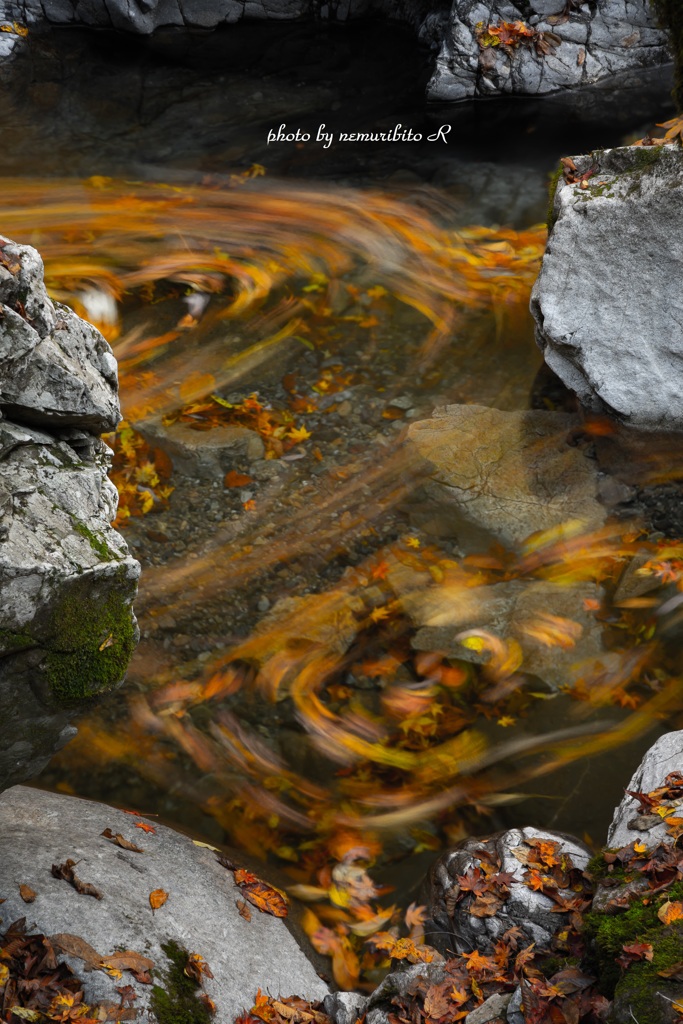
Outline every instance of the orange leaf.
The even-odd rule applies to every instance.
[[[156,834],[156,830],[153,826],[143,822],[136,822],[135,827],[140,829],[147,834]]]
[[[149,902],[153,912],[154,912],[166,903],[169,894],[162,889],[156,889],[149,894]]]
[[[224,477],[224,486],[227,488],[234,488],[246,486],[253,482],[252,478],[245,474],[240,473],[234,470],[230,470]]]
[[[677,920],[683,919],[683,902],[677,901],[671,901],[667,900],[658,910],[658,917],[663,924],[668,925]]]

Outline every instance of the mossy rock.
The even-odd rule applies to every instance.
[[[188,951],[184,949],[175,941],[169,941],[161,946],[168,959],[169,965],[152,989],[151,1008],[159,1024],[212,1024],[212,1016],[207,1006],[200,1001],[198,986],[186,975],[184,970],[188,960]]]
[[[93,588],[93,579],[86,575],[77,578],[65,590],[51,609],[51,619],[46,636],[39,645],[47,651],[41,666],[48,687],[50,700],[63,706],[74,705],[115,687],[123,680],[138,637],[137,625],[132,610],[133,588],[124,570],[104,579]]]
[[[683,1002],[683,983],[661,977],[659,972],[683,961],[683,921],[676,924],[657,928],[645,935],[641,940],[652,943],[653,950],[652,961],[638,961],[628,968],[616,985],[611,1020],[615,1024],[635,1020],[640,1024],[672,1024],[682,1019],[674,1008],[674,1004]]]
[[[606,913],[591,911],[584,916],[584,932],[588,948],[586,969],[597,977],[600,992],[615,1003],[610,1020],[614,1024],[633,1019],[630,1015],[631,1008],[639,1024],[661,1024],[678,1018],[669,1014],[671,1005],[666,999],[683,999],[683,984],[663,978],[657,973],[683,960],[683,922],[677,922],[667,927],[663,926],[658,917],[658,911],[664,898],[675,901],[683,899],[683,883],[679,882],[669,887],[665,894],[653,895],[650,891],[633,900],[627,910],[620,913]],[[636,942],[649,943],[654,951],[652,961],[635,961],[625,972],[616,961],[625,946]],[[594,878],[600,871],[600,854],[590,864]]]

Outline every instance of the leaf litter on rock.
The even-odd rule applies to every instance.
[[[69,858],[63,864],[59,865],[53,864],[51,870],[54,877],[58,879],[66,881],[73,886],[79,894],[89,895],[99,900],[103,898],[103,895],[99,889],[91,883],[83,882],[76,874],[74,869],[78,862]]]
[[[144,849],[126,839],[119,833],[114,834],[111,829],[108,827],[100,834],[116,845],[126,850],[134,852],[143,853]]]

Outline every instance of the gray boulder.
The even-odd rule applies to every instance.
[[[154,835],[137,830],[130,815],[105,805],[17,786],[0,796],[0,899],[4,926],[25,916],[29,930],[62,937],[53,941],[68,952],[67,962],[83,981],[88,1005],[120,1004],[117,986],[131,985],[136,997],[133,1005],[139,1019],[157,1021],[159,1007],[174,1008],[173,960],[177,969],[191,952],[204,958],[214,977],[202,979],[205,993],[216,1003],[216,1024],[230,1024],[245,1008],[249,1010],[258,989],[273,996],[297,995],[312,1000],[324,999],[328,990],[282,920],[251,907],[250,920],[240,915],[237,904],[244,902],[231,872],[219,864],[213,851],[195,846],[191,839],[159,824]],[[121,980],[93,967],[92,961],[123,950],[136,952],[153,961],[153,985],[143,983],[127,971]],[[77,862],[77,878],[98,888],[101,899],[85,895],[52,874],[52,865],[62,865],[69,859]],[[142,848],[143,853],[125,849],[100,834],[107,829]],[[149,894],[160,889],[169,895],[166,902],[153,913]],[[28,885],[37,895],[28,907],[20,898],[19,885]],[[86,959],[73,954],[80,948]],[[79,946],[74,937],[91,948]]]
[[[431,419],[416,422],[409,427],[408,439],[422,457],[433,465],[433,474],[425,489],[433,511],[441,510],[451,521],[453,533],[462,545],[476,551],[494,539],[507,546],[517,545],[533,533],[578,519],[587,530],[603,524],[606,513],[596,499],[597,477],[594,465],[579,448],[568,443],[576,421],[569,415],[546,411],[508,412],[476,405],[453,405],[436,411]]]
[[[683,296],[679,287],[683,247],[683,154],[675,147],[626,147],[575,158],[575,178],[592,171],[586,181],[568,185],[561,178],[554,198],[554,223],[540,272],[532,294],[531,307],[537,326],[536,337],[547,364],[590,410],[613,416],[624,424],[647,429],[683,430]]]
[[[623,72],[661,64],[671,60],[665,34],[658,25],[653,9],[648,0],[603,0],[599,3],[574,4],[559,0],[454,0],[449,17],[432,16],[431,32],[423,25],[423,34],[429,33],[439,49],[428,90],[429,99],[443,101],[461,100],[469,97],[508,94],[535,96],[582,87]],[[522,21],[535,34],[512,45],[504,45],[495,34],[487,33],[487,27]]]
[[[491,955],[495,944],[509,928],[519,927],[529,943],[534,941],[537,949],[547,948],[554,934],[569,921],[569,913],[558,910],[558,902],[526,884],[529,879],[529,865],[525,858],[534,856],[533,841],[554,842],[558,861],[567,866],[562,884],[552,890],[570,902],[576,895],[570,866],[580,872],[584,870],[590,858],[590,850],[578,840],[564,833],[526,827],[465,840],[439,858],[432,868],[428,884],[425,940],[446,955],[476,950]],[[498,874],[486,885],[481,901],[474,894],[482,863],[494,866]],[[541,872],[546,875],[550,869],[546,867]]]
[[[77,704],[122,682],[139,633],[132,609],[140,566],[129,554],[124,540],[109,526],[117,507],[116,489],[106,475],[111,453],[101,440],[73,428],[67,441],[42,431],[0,420],[0,705],[0,716],[5,726],[0,751],[0,789],[36,775],[71,731],[66,726]]]
[[[647,752],[625,790],[648,793],[662,786],[667,775],[676,771],[683,772],[683,730],[662,735]],[[608,848],[620,848],[636,840],[645,840],[649,846],[672,841],[664,820],[655,821],[659,816],[653,816],[651,821],[644,820],[638,800],[626,793],[615,811],[608,833],[607,844]],[[675,813],[683,816],[683,792],[681,795],[680,808]]]
[[[110,346],[94,327],[81,319],[66,306],[52,303],[45,290],[42,261],[35,249],[8,241],[0,236],[0,409],[12,418],[40,426],[77,426],[97,434],[114,429],[121,418],[118,400],[117,365]]]

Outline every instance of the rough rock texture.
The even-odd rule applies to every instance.
[[[173,1008],[173,990],[164,979],[170,965],[162,946],[172,943],[205,958],[215,978],[204,980],[205,990],[216,1003],[216,1024],[229,1024],[252,1001],[258,988],[272,995],[297,995],[310,999],[323,999],[328,990],[282,920],[253,909],[250,922],[241,917],[235,904],[241,896],[231,873],[219,864],[213,851],[196,847],[189,838],[155,823],[156,834],[146,835],[134,828],[131,816],[102,804],[16,786],[0,797],[0,894],[5,925],[25,915],[29,928],[50,935],[67,932],[83,939],[104,957],[118,950],[134,950],[154,960],[154,983],[165,990]],[[68,962],[84,981],[87,1003],[119,1003],[116,986],[131,984],[138,995],[134,1005],[143,1019],[156,1022],[154,987],[137,982],[127,971],[122,982],[99,970],[87,971],[82,961],[70,956]],[[70,858],[78,862],[78,877],[95,885],[103,893],[101,900],[77,892],[70,884],[51,875],[51,866]],[[107,827],[144,848],[142,853],[124,850],[101,835]],[[166,904],[152,914],[149,893],[160,888],[169,894]],[[29,907],[19,897],[19,884],[28,884],[38,895]]]
[[[432,100],[452,101],[478,95],[485,96],[496,94],[538,95],[584,86],[626,71],[663,63],[670,59],[666,36],[660,28],[648,0],[603,0],[599,3],[570,4],[562,0],[464,0],[454,0],[449,17],[433,14],[423,25],[421,34],[440,46],[435,68],[427,93]],[[543,35],[515,45],[480,45],[478,35],[485,26],[519,20]]]
[[[584,869],[590,857],[590,851],[578,840],[566,834],[527,827],[509,830],[485,837],[467,839],[438,859],[430,874],[427,905],[426,940],[446,955],[476,950],[486,954],[492,953],[496,941],[512,926],[520,927],[529,942],[534,942],[537,948],[546,947],[555,933],[567,918],[566,914],[552,911],[556,905],[548,897],[524,884],[525,867],[512,852],[528,839],[548,840],[559,843],[561,852],[570,858],[575,868]],[[513,876],[509,886],[510,894],[494,916],[478,917],[470,913],[465,901],[452,905],[452,897],[458,895],[457,877],[477,868],[483,860],[477,851],[484,852],[490,863],[500,864],[499,872],[508,872]]]
[[[0,753],[0,789],[36,775],[75,730],[68,724],[78,704],[121,683],[139,634],[132,609],[140,568],[110,524],[116,513],[117,492],[107,475],[111,453],[94,432],[115,425],[120,417],[117,393],[116,363],[103,337],[69,310],[53,306],[44,288],[41,259],[31,247],[0,244],[0,403],[7,419],[0,411],[0,719],[4,724]]]
[[[537,324],[537,340],[547,363],[588,409],[614,416],[625,424],[652,429],[683,430],[683,296],[679,287],[683,245],[683,154],[674,147],[625,147],[574,159],[579,173],[594,170],[586,188],[561,182],[555,193],[553,217],[555,221],[530,304]]]
[[[568,444],[575,422],[570,415],[543,411],[509,412],[473,405],[447,407],[437,411],[430,420],[418,421],[409,428],[408,437],[421,456],[433,464],[434,472],[426,491],[429,500],[452,516],[454,534],[462,544],[475,550],[494,539],[509,547],[519,544],[532,533],[578,519],[587,529],[603,524],[605,513],[596,498],[596,472],[593,464],[578,447]]]
[[[661,786],[669,772],[679,771],[683,772],[683,730],[662,735],[648,751],[625,789],[648,793]],[[611,848],[619,848],[644,837],[643,828],[631,828],[629,823],[645,825],[637,819],[640,814],[638,800],[626,794],[615,812],[607,837],[607,846]],[[662,820],[659,824],[653,823],[646,827],[648,846],[672,840]]]
[[[52,303],[45,290],[42,261],[35,249],[13,243],[0,236],[0,409],[10,417],[41,426],[76,426],[97,433],[114,429],[120,418],[117,390],[117,364],[110,347],[100,333],[65,306]]]

